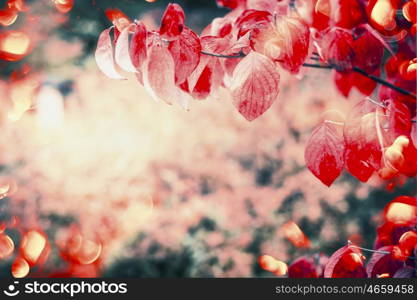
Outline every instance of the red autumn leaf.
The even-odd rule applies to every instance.
[[[135,65],[134,65],[132,60],[130,51],[129,40],[130,26],[127,26],[120,34],[117,40],[115,47],[115,59],[116,63],[120,66],[120,68],[128,72],[135,72],[137,71]]]
[[[399,242],[399,249],[400,247],[402,253],[406,256],[408,256],[412,255],[413,251],[417,245],[417,233],[416,233],[412,231],[407,231],[409,232],[406,232],[400,237]]]
[[[107,76],[114,79],[125,79],[117,71],[115,67],[113,52],[113,46],[110,34],[111,27],[102,32],[99,37],[97,47],[95,54],[95,57],[98,68]]]
[[[199,63],[200,59],[201,46],[200,41],[197,35],[191,30],[185,26],[180,36],[175,41],[171,42],[168,48],[172,55],[175,63],[175,73],[176,83],[179,84],[183,83],[191,74],[195,69]]]
[[[162,100],[170,104],[172,104],[176,98],[177,90],[175,83],[175,65],[173,57],[167,48],[160,44],[154,44],[149,50],[148,58],[143,70],[144,74],[144,85],[155,101]]]
[[[417,198],[409,196],[398,196],[387,204],[384,209],[383,214],[386,221],[396,223],[400,223],[408,225],[414,225],[409,222],[417,222],[417,218],[415,221],[413,217],[417,217]],[[393,240],[392,244],[397,244],[399,239],[402,234],[409,230],[404,230],[406,231],[401,231],[394,241]],[[398,218],[398,214],[405,215],[408,217],[405,220],[404,217]],[[387,232],[387,229],[383,230]]]
[[[331,2],[337,4],[337,5],[332,6],[332,15],[335,22],[336,22],[336,26],[340,26],[340,27],[349,29],[359,25],[360,24],[366,22],[366,15],[363,1],[357,0],[339,0],[336,2]]]
[[[338,90],[344,97],[348,97],[353,86],[352,77],[352,72],[348,72],[342,73],[335,70],[333,70],[333,79]]]
[[[326,278],[362,278],[367,277],[366,271],[363,262],[364,258],[358,249],[353,246],[349,245],[341,248],[334,253],[329,259],[325,267],[324,276]]]
[[[379,98],[383,100],[389,99],[393,99],[396,101],[402,102],[408,105],[415,105],[415,97],[401,93],[386,86],[380,86],[379,93]],[[411,80],[404,80],[397,72],[397,76],[391,79],[391,83],[396,86],[411,93],[415,93],[417,90],[417,81]]]
[[[272,104],[277,98],[279,91],[279,84],[280,76],[275,65],[270,59],[259,53],[252,51],[237,65],[234,71],[230,90],[231,89],[234,105],[238,110],[248,121],[252,121],[264,113]]]
[[[380,251],[388,252],[388,254],[377,252],[373,254],[366,267],[366,270],[369,278],[375,278],[382,274],[389,274],[390,277],[393,277],[397,270],[398,270],[403,266],[403,262],[397,259],[391,254],[393,247],[391,244],[391,246],[387,246],[377,249]]]
[[[68,13],[72,9],[74,4],[74,0],[55,0],[54,3],[57,10],[62,13]]]
[[[375,170],[371,165],[367,162],[369,157],[365,151],[362,151],[355,146],[346,145],[345,154],[345,165],[349,173],[355,177],[362,182],[367,182],[370,177],[371,177]]]
[[[167,40],[172,41],[178,38],[178,37],[182,32],[184,28],[185,15],[183,10],[180,5],[173,3],[169,3],[162,17],[161,24],[159,32],[162,38]]]
[[[355,72],[351,72],[351,78],[353,86],[354,86],[364,95],[368,96],[372,94],[372,93],[375,89],[377,85],[377,83],[373,80],[359,73]],[[379,70],[370,75],[379,76]]]
[[[0,25],[5,26],[9,26],[13,24],[16,20],[18,16],[18,11],[14,9],[10,9],[6,8],[8,9],[1,9],[0,12]]]
[[[356,72],[351,71],[349,72],[339,72],[333,69],[333,78],[336,86],[339,91],[343,96],[348,97],[353,87],[356,87],[362,94],[367,96],[371,95],[376,87],[377,83],[371,79]],[[380,73],[372,75],[376,76]]]
[[[122,32],[124,28],[126,28],[131,22],[130,20],[121,10],[117,9],[106,9],[105,13],[107,17],[113,24],[117,29],[120,32]]]
[[[142,65],[145,61],[147,56],[147,31],[145,26],[142,22],[138,22],[132,26],[133,28],[133,35],[131,39],[130,48],[130,57],[131,55],[133,65],[138,69],[140,69]]]
[[[198,99],[204,99],[208,97],[210,93],[211,89],[212,74],[212,70],[207,65],[200,74],[200,75],[191,92],[192,96]]]
[[[391,142],[393,142],[395,138],[401,135],[408,136],[410,135],[412,122],[411,121],[411,116],[410,112],[408,108],[404,103],[396,101],[391,100],[387,101],[387,105],[386,114],[388,114],[388,130],[391,136]]]
[[[304,256],[297,259],[289,266],[288,271],[288,277],[291,278],[317,278],[318,276],[314,262],[312,259]]]
[[[353,61],[355,53],[353,47],[353,38],[351,32],[343,28],[333,27],[325,32],[320,42],[320,46],[322,58],[328,63],[334,67],[337,71],[342,72],[350,71],[353,66]]]
[[[190,75],[188,79],[189,90],[192,95],[199,99],[204,99],[212,92],[219,88],[223,84],[224,70],[222,63],[223,58],[220,58],[208,55],[202,55],[199,63],[195,69]],[[230,46],[230,39],[211,36],[205,36],[201,38],[201,43],[202,51],[210,53],[223,54],[231,54],[227,51]]]
[[[417,149],[411,141],[409,141],[407,145],[403,148],[402,153],[404,157],[404,162],[402,166],[399,170],[400,172],[409,177],[415,177],[417,174]]]
[[[217,4],[220,6],[226,7],[232,9],[234,9],[240,6],[244,6],[246,4],[246,0],[216,0]]]
[[[9,0],[7,1],[7,5],[10,9],[14,9],[21,12],[25,12],[29,10],[29,6],[26,5],[25,0]]]
[[[242,12],[235,22],[235,27],[238,31],[238,37],[243,36],[249,32],[256,33],[262,28],[267,27],[272,21],[273,17],[270,13],[266,11],[262,11],[251,9]]]
[[[354,34],[353,49],[355,54],[353,62],[355,66],[360,68],[369,73],[373,73],[380,67],[384,51],[384,47],[380,41],[365,27],[359,27],[354,30]]]
[[[397,244],[402,234],[412,229],[413,228],[408,225],[401,224],[397,224],[393,222],[385,222],[385,223],[377,228],[377,237],[374,244],[374,248],[379,248],[385,246]]]
[[[376,105],[367,100],[364,100],[357,103],[347,117],[344,128],[344,138],[346,147],[345,158],[346,168],[350,173],[361,181],[366,182],[375,170],[380,168],[382,153],[382,149],[384,146],[383,133],[381,128],[384,121],[385,121],[382,112],[376,112]]]
[[[399,5],[400,1],[386,0],[381,0],[379,1],[375,0],[371,0],[367,5],[367,9],[369,23],[377,30],[385,35],[392,35],[398,32],[398,28],[396,20],[396,11]]]
[[[258,33],[254,33],[251,37],[254,49],[275,61],[279,61],[283,68],[293,73],[298,73],[299,69],[307,58],[309,47],[310,34],[308,25],[304,21],[297,17],[292,17],[280,16],[270,23],[267,27],[260,29]]]
[[[315,129],[307,143],[305,150],[305,161],[308,168],[318,179],[329,187],[340,174],[344,165],[344,143],[342,135],[338,131],[334,124],[325,121]]]
[[[310,241],[308,238],[296,223],[292,221],[289,221],[284,224],[281,227],[279,232],[296,247],[299,248],[309,248],[311,245]]]

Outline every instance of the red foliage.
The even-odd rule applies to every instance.
[[[182,32],[184,28],[185,15],[183,10],[178,4],[174,4],[170,3],[167,7],[162,18],[159,33],[161,37],[167,40],[171,41],[175,40],[179,37]]]
[[[330,186],[333,182],[340,174],[344,165],[344,143],[342,134],[334,127],[336,126],[327,121],[325,121],[315,129],[306,145],[305,154],[305,158],[306,164],[310,171],[326,185]]]
[[[314,262],[311,258],[307,257],[300,257],[291,264],[288,269],[288,277],[291,278],[315,278],[319,277],[317,273],[317,268]]]
[[[321,273],[321,267],[313,257],[303,256],[295,260],[288,268],[288,277],[293,278],[314,278],[318,277],[335,278],[383,278],[390,277],[405,278],[416,277],[417,273],[415,268],[417,261],[417,197],[401,196],[394,199],[386,205],[383,213],[385,221],[385,223],[377,229],[377,238],[374,246],[374,250],[358,247],[349,241],[347,245],[337,250],[324,264],[324,274]],[[370,252],[372,255],[366,262],[366,258],[362,253],[362,251]]]

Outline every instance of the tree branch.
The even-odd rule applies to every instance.
[[[417,98],[417,95],[414,94],[391,83],[383,79],[378,77],[371,74],[369,74],[365,71],[357,67],[354,67],[353,70],[358,73],[362,75],[375,81],[380,84],[388,87],[396,91],[405,95],[410,96],[414,98]]]
[[[243,52],[244,51],[240,51],[238,54],[234,55],[227,55],[212,53],[207,52],[203,51],[201,51],[201,54],[205,55],[212,56],[220,58],[242,58],[246,56]]]
[[[329,65],[322,64],[318,64],[304,63],[303,66],[306,67],[316,68],[327,69],[332,69],[333,67]]]
[[[358,73],[380,84],[388,87],[400,93],[417,99],[417,95],[404,89],[397,86],[379,77],[369,74],[365,71],[357,67],[353,67],[353,71]],[[247,55],[242,51],[235,55],[227,55],[212,53],[201,51],[201,54],[206,55],[212,56],[220,58],[226,58],[226,59],[230,58],[234,59],[235,58],[242,58]],[[325,69],[333,69],[333,66],[325,64],[318,64],[304,63],[303,66],[306,67]],[[310,59],[316,60],[319,58],[313,57]]]

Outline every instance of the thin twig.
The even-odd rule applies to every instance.
[[[417,98],[417,95],[414,94],[391,83],[383,79],[378,77],[371,74],[369,74],[365,71],[357,67],[354,67],[353,70],[358,73],[377,82],[394,90],[405,95],[410,96],[414,98]]]
[[[353,67],[353,71],[358,73],[380,84],[388,87],[398,92],[403,94],[417,99],[417,95],[404,89],[397,86],[379,77],[369,74],[365,71],[357,67]],[[201,51],[201,54],[206,55],[212,56],[220,58],[226,58],[226,59],[230,58],[234,59],[238,58],[242,58],[247,55],[242,51],[235,55],[227,55],[212,53]],[[306,67],[325,69],[333,69],[333,65],[304,63],[303,66]],[[314,60],[319,60],[315,56],[310,58]]]
[[[340,126],[344,126],[344,123],[343,122],[339,122],[330,120],[324,120],[324,123],[327,123]]]
[[[354,245],[349,241],[348,242],[349,247],[353,247],[364,251],[374,253],[387,254],[387,255],[392,253],[389,251],[379,250],[375,250],[361,247]],[[409,256],[407,256],[407,257],[408,259],[417,260],[417,257]],[[406,256],[402,256],[405,257],[406,257]]]
[[[332,69],[333,67],[329,65],[320,64],[316,64],[304,63],[303,66],[306,67],[318,68],[327,69]]]
[[[372,99],[373,98],[367,97],[365,99],[370,102],[382,108],[386,109],[387,107],[383,104]]]
[[[201,51],[201,54],[212,56],[220,58],[241,58],[247,56],[242,52],[244,51],[240,51],[238,54],[234,55],[226,55],[213,53],[205,52],[206,51]]]

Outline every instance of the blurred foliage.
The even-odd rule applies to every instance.
[[[85,58],[92,55],[95,49],[98,37],[100,32],[111,25],[105,14],[106,9],[120,9],[132,20],[138,19],[146,13],[151,13],[158,23],[167,4],[173,1],[160,0],[150,3],[144,0],[75,0],[73,9],[66,14],[68,20],[53,32],[48,33],[48,37],[53,34],[57,34],[62,38],[69,41],[78,41],[82,43],[83,47],[83,52],[76,63],[81,64]],[[216,6],[215,1],[199,0],[180,0],[175,2],[181,5],[186,13],[187,17],[186,24],[194,30],[200,32],[214,18],[225,14],[225,10]],[[48,68],[48,61],[39,61],[37,52],[42,51],[42,47],[38,47],[34,51],[23,60],[15,62],[10,62],[0,61],[0,77],[7,78],[15,70],[20,68],[24,62],[30,61],[35,68],[44,70]],[[44,8],[32,10],[34,14],[39,16],[49,18],[48,12],[55,11],[51,0],[41,0],[45,2]],[[24,26],[26,14],[21,14],[15,24],[9,28],[0,27],[0,31],[17,28]],[[40,0],[27,0],[29,6]],[[6,4],[0,4],[1,8]]]

